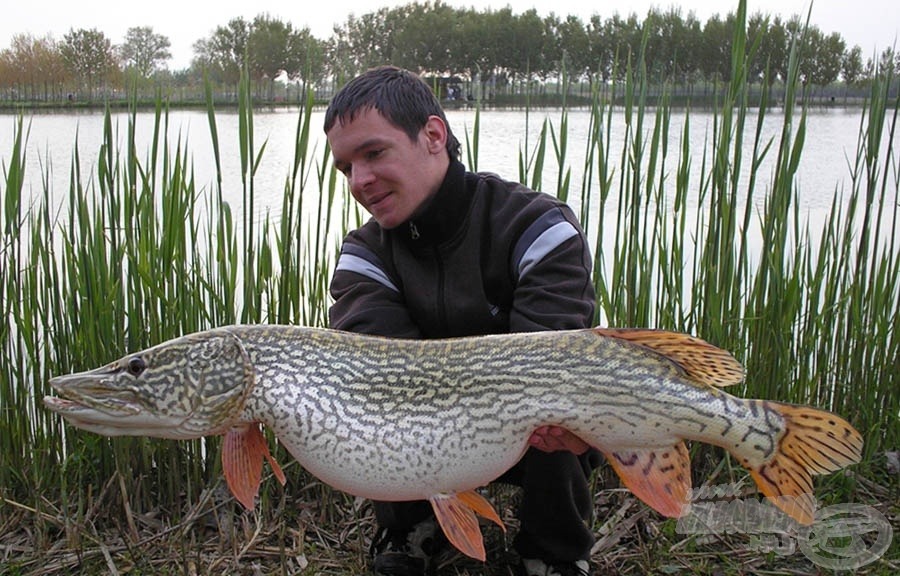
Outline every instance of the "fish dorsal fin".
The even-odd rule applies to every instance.
[[[269,451],[267,442],[258,424],[254,423],[231,428],[225,435],[222,450],[222,463],[227,485],[237,500],[248,510],[253,509],[262,478],[263,458],[267,459],[277,479],[283,485],[287,482],[283,472]]]
[[[610,328],[594,328],[593,332],[598,335],[628,341],[645,347],[666,357],[680,366],[691,380],[707,385],[723,387],[741,383],[744,378],[744,368],[730,353],[703,340],[686,334],[670,331],[638,328],[632,329]]]
[[[467,491],[455,494],[439,494],[429,498],[436,517],[444,533],[452,544],[463,553],[481,561],[485,561],[486,557],[483,540],[476,514],[480,515],[492,521],[505,530],[505,526],[491,504],[483,497],[475,491]]]
[[[605,454],[609,462],[625,486],[641,500],[665,517],[679,517],[684,513],[691,487],[690,461],[689,454],[684,442],[680,442],[667,448],[609,452]]]

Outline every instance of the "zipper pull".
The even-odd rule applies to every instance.
[[[420,238],[420,234],[414,222],[410,220],[409,224],[411,239],[413,240],[417,240]]]

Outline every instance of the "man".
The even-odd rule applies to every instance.
[[[335,301],[329,312],[331,328],[401,338],[430,338],[590,327],[593,318],[595,297],[591,281],[591,259],[584,235],[572,211],[558,200],[493,175],[468,173],[459,161],[460,144],[453,135],[440,104],[426,84],[414,74],[391,66],[371,70],[349,82],[331,101],[323,124],[336,166],[347,178],[352,196],[373,218],[345,238],[330,290]],[[597,456],[580,439],[561,429],[549,427],[534,432],[529,450],[519,463],[500,479],[522,486],[521,527],[513,542],[526,576],[589,575],[589,552],[594,540],[590,527],[592,500],[587,481]],[[421,575],[428,573],[440,536],[428,502],[375,502],[374,507],[380,535],[373,541],[374,573],[389,576]]]

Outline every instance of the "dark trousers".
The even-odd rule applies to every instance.
[[[519,512],[520,528],[512,544],[521,557],[563,562],[589,559],[590,550],[595,540],[591,528],[593,504],[588,481],[592,470],[600,462],[600,454],[592,450],[581,456],[564,451],[548,453],[533,448],[528,450],[523,458],[497,481],[522,487],[522,498]],[[431,505],[424,501],[408,502],[374,502],[375,518],[381,527],[393,531],[409,531],[416,524],[432,515]]]

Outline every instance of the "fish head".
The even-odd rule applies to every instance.
[[[184,336],[124,357],[101,368],[52,378],[49,383],[58,395],[44,397],[45,407],[63,416],[73,426],[106,436],[143,436],[178,439],[190,439],[223,433],[239,419],[246,398],[253,386],[254,372],[250,359],[239,338],[225,328]]]

